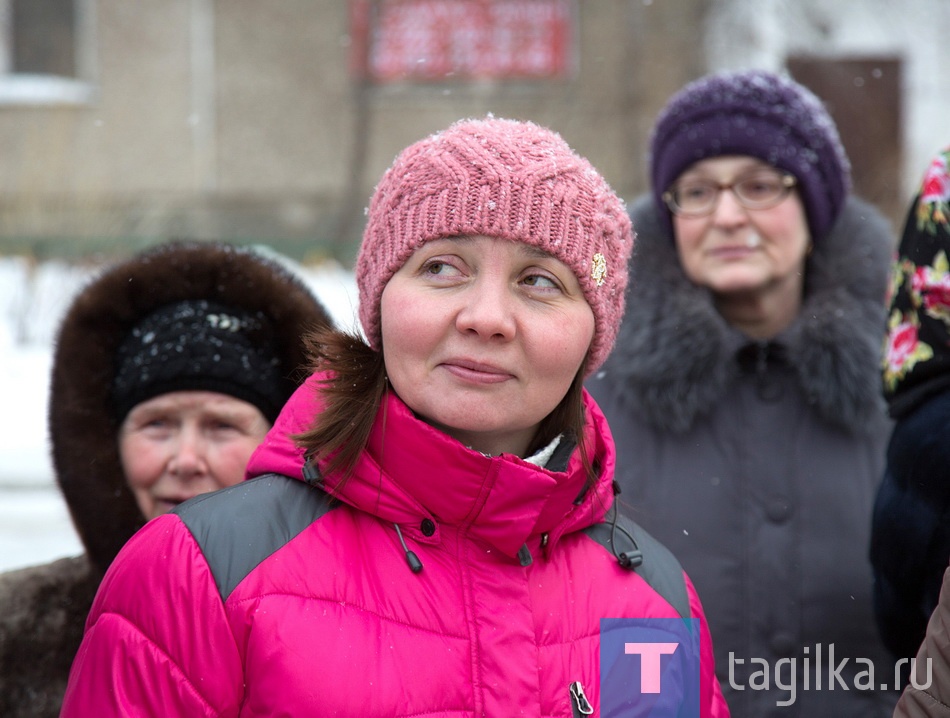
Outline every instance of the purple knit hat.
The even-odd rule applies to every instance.
[[[805,207],[812,239],[817,241],[828,232],[839,214],[850,188],[850,165],[834,122],[821,102],[811,91],[789,78],[764,71],[752,70],[711,75],[688,84],[673,97],[658,117],[651,140],[651,176],[654,198],[661,217],[672,235],[671,215],[661,196],[683,171],[699,160],[724,155],[742,155],[753,156],[794,175]]]
[[[480,235],[525,242],[550,254],[572,269],[595,316],[595,331],[586,368],[588,374],[600,366],[612,349],[624,310],[628,260],[634,243],[631,225],[623,203],[587,160],[575,154],[557,133],[529,122],[489,118],[482,120],[464,120],[405,149],[383,175],[370,202],[368,222],[356,264],[360,321],[372,348],[381,347],[380,300],[385,284],[419,246],[432,239]]]

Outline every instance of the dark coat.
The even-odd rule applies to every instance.
[[[167,243],[110,268],[81,291],[64,317],[54,351],[49,409],[49,429],[57,481],[87,555],[0,575],[0,714],[6,718],[58,715],[71,661],[79,645],[84,622],[101,577],[123,544],[146,522],[127,484],[121,467],[117,439],[118,425],[111,404],[115,349],[134,325],[159,306],[186,299],[209,298],[237,308],[263,311],[277,328],[279,353],[288,398],[308,372],[301,337],[314,326],[330,321],[327,313],[300,279],[276,262],[260,254],[220,243]]]
[[[916,653],[913,673],[910,684],[905,688],[894,713],[894,718],[950,718],[950,569],[945,569],[937,605],[928,622],[924,639]]]
[[[913,658],[923,640],[928,621],[937,604],[944,572],[950,559],[950,393],[945,391],[935,395],[895,422],[887,453],[887,467],[875,502],[872,529],[871,558],[875,571],[874,598],[876,615],[884,641],[896,658]]]
[[[873,495],[882,473],[888,425],[880,387],[879,358],[884,332],[884,294],[893,239],[885,219],[869,205],[851,198],[831,234],[817,241],[806,268],[805,297],[799,318],[771,342],[752,342],[727,324],[714,307],[710,292],[689,282],[680,266],[673,240],[661,227],[651,200],[645,197],[632,208],[637,238],[625,319],[613,355],[587,385],[608,418],[618,447],[618,473],[625,510],[671,549],[693,579],[708,614],[722,687],[734,716],[888,716],[896,697],[854,689],[857,657],[880,662],[879,678],[893,673],[876,633],[871,606],[871,574],[867,551]],[[851,658],[840,674],[851,690],[815,691],[803,687],[805,650],[812,670],[817,666],[816,644],[822,644],[824,659],[832,642],[837,660]],[[762,668],[750,659],[766,660],[773,671],[781,658],[798,659],[796,698],[790,706],[775,705],[792,697],[771,680],[771,691],[752,690],[749,674]],[[734,664],[730,682],[730,653],[745,662]]]

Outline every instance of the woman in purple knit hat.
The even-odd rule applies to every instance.
[[[600,366],[613,346],[622,315],[633,234],[624,206],[600,175],[555,133],[532,123],[492,119],[462,121],[403,150],[375,190],[356,267],[364,339],[328,329],[309,337],[314,373],[289,401],[248,465],[248,482],[184,504],[150,523],[120,552],[98,594],[69,680],[63,716],[468,716],[682,715],[719,718],[729,715],[714,673],[712,645],[698,596],[676,560],[636,525],[618,515],[614,503],[615,446],[602,415],[583,387],[583,379]]]
[[[613,355],[587,385],[607,416],[617,441],[622,505],[679,556],[704,600],[716,650],[716,669],[734,716],[885,716],[894,706],[894,668],[879,643],[872,612],[868,548],[871,507],[883,467],[888,428],[881,395],[879,361],[884,328],[884,299],[893,237],[889,225],[875,209],[851,195],[849,163],[834,124],[824,106],[809,90],[785,76],[759,70],[714,74],[683,87],[661,112],[652,134],[650,162],[652,191],[631,207],[638,235],[626,315]]]

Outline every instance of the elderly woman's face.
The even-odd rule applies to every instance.
[[[418,416],[469,446],[487,454],[514,453],[523,456],[539,425],[565,396],[587,353],[594,335],[594,315],[572,270],[555,258],[521,242],[481,236],[430,241],[419,248],[389,281],[381,297],[382,344],[387,375],[396,393]]]
[[[149,519],[170,511],[182,502],[200,494],[236,484],[243,480],[247,460],[269,430],[269,422],[254,405],[229,395],[205,391],[178,391],[160,395],[136,405],[125,418],[119,432],[120,456],[126,479],[144,516]]]
[[[685,273],[695,284],[709,288],[715,295],[750,295],[775,292],[788,293],[790,297],[800,297],[805,263],[810,239],[804,207],[796,191],[792,190],[778,203],[766,209],[746,209],[731,191],[721,190],[712,213],[699,217],[672,216],[677,249]],[[691,183],[712,181],[721,185],[730,185],[737,180],[764,172],[779,176],[778,171],[758,159],[744,156],[725,156],[700,161],[690,166],[673,185],[688,188]]]

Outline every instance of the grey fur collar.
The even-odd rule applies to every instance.
[[[600,377],[607,376],[650,423],[665,430],[686,431],[698,416],[709,413],[723,398],[729,384],[738,372],[735,351],[748,340],[727,324],[714,308],[709,292],[692,284],[681,271],[672,238],[661,228],[651,196],[643,196],[635,202],[630,212],[637,235],[626,314],[615,348]],[[821,416],[846,430],[858,432],[883,407],[879,360],[885,325],[884,299],[891,254],[895,244],[888,221],[872,206],[852,196],[828,237],[816,243],[807,267],[806,294],[800,318],[775,341],[783,346],[787,360],[796,372],[802,391]]]

